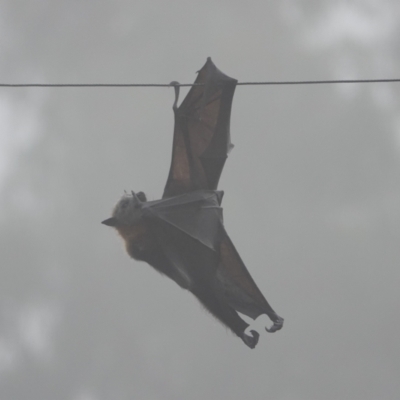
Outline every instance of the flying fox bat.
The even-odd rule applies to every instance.
[[[229,328],[251,348],[255,348],[260,334],[254,330],[245,333],[248,324],[238,316],[238,312],[254,319],[266,313],[273,322],[272,328],[265,328],[269,332],[274,332],[282,328],[284,320],[275,313],[253,280],[224,228],[221,204],[224,192],[217,190],[218,182],[225,162],[232,145],[230,141],[230,118],[232,101],[237,81],[218,70],[209,57],[206,63],[199,72],[196,80],[181,105],[177,107],[179,85],[175,84],[176,99],[173,107],[175,118],[172,158],[169,174],[162,199],[148,202],[144,192],[125,194],[115,207],[111,218],[106,219],[103,224],[114,227],[125,241],[127,253],[133,258],[147,263],[176,282],[179,286],[192,292],[213,315]]]

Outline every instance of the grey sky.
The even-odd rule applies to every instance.
[[[0,89],[0,289],[0,398],[21,400],[196,399],[397,399],[400,391],[399,316],[400,197],[399,178],[400,124],[398,84],[272,87],[237,87],[233,103],[231,133],[235,146],[228,159],[219,186],[225,193],[223,205],[226,228],[260,289],[276,311],[286,319],[283,330],[273,335],[263,334],[253,352],[206,313],[190,294],[126,255],[120,238],[100,224],[125,190],[145,191],[149,199],[160,198],[170,164],[173,124],[173,89],[163,88],[107,89]],[[240,81],[399,77],[400,7],[395,0],[365,1],[151,1],[69,2],[2,0],[0,4],[0,82],[87,83],[191,82],[209,55],[222,71]]]

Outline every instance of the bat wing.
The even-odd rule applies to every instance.
[[[177,196],[145,203],[143,209],[143,216],[174,232],[177,231],[194,241],[213,251],[218,252],[217,244],[219,240],[222,222],[222,209],[220,206],[223,195],[223,191],[196,191]]]
[[[154,234],[168,262],[175,270],[178,277],[186,283],[183,285],[173,278],[179,284],[189,289],[214,277],[217,271],[219,256],[218,252],[222,225],[222,210],[220,206],[223,194],[221,191],[196,191],[165,199],[150,202],[143,204],[143,218],[150,222]]]
[[[233,146],[230,141],[230,118],[232,102],[237,80],[229,77],[218,70],[209,57],[206,63],[198,73],[195,83],[203,85],[197,86],[192,86],[179,108],[174,107],[175,121],[172,156],[169,174],[163,196],[165,198],[200,189],[207,190],[213,190],[217,189],[220,176],[229,151]]]
[[[224,231],[223,238],[219,243],[220,261],[217,274],[217,282],[218,288],[225,298],[229,305],[237,311],[254,319],[263,314],[267,314],[273,320],[274,312],[252,278],[226,231]]]
[[[202,277],[206,277],[207,282],[213,282],[214,290],[222,300],[230,305],[235,310],[255,319],[260,315],[265,313],[270,316],[273,311],[254,281],[224,228],[221,204],[223,196],[223,191],[200,190],[164,199],[143,203],[142,214],[143,218],[151,223],[153,231],[169,262],[188,280],[200,282],[205,281]]]
[[[225,304],[234,310],[255,319],[262,314],[267,314],[274,323],[273,327],[268,331],[272,332],[281,328],[284,320],[277,315],[266,300],[254,281],[224,228],[221,204],[223,191],[200,190],[173,197],[145,203],[143,207],[143,217],[152,222],[153,230],[168,262],[174,269],[179,280],[173,277],[178,284],[192,291],[201,287],[209,287],[221,304]]]

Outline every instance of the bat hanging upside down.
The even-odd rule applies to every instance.
[[[193,85],[181,105],[177,107],[179,86],[175,86],[176,97],[174,105],[175,123],[171,167],[162,199],[148,202],[144,192],[125,194],[115,207],[111,218],[104,220],[103,224],[116,228],[124,240],[128,254],[136,260],[144,261],[173,280],[183,288],[191,291],[211,313],[243,340],[248,347],[255,348],[260,334],[252,329],[249,334],[245,333],[248,324],[238,316],[238,312],[255,319],[262,314],[267,314],[274,324],[266,331],[275,332],[283,327],[283,319],[275,313],[253,280],[224,228],[221,204],[223,192],[217,190],[219,179],[228,154],[231,148],[229,127],[232,101],[237,81],[227,76],[217,69],[209,57],[194,83],[202,85]]]

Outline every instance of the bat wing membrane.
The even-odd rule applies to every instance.
[[[209,57],[206,63],[199,72],[195,84],[203,84],[199,86],[192,86],[179,108],[175,109],[175,122],[172,157],[169,175],[164,191],[163,198],[170,197],[196,190],[213,190],[217,189],[219,179],[228,154],[232,146],[230,139],[230,116],[233,97],[237,81],[218,70]]]
[[[218,268],[216,280],[217,288],[224,296],[228,304],[237,311],[254,319],[263,314],[272,315],[273,311],[254,281],[227,233],[224,231],[223,237],[219,244],[220,248],[220,262]]]

